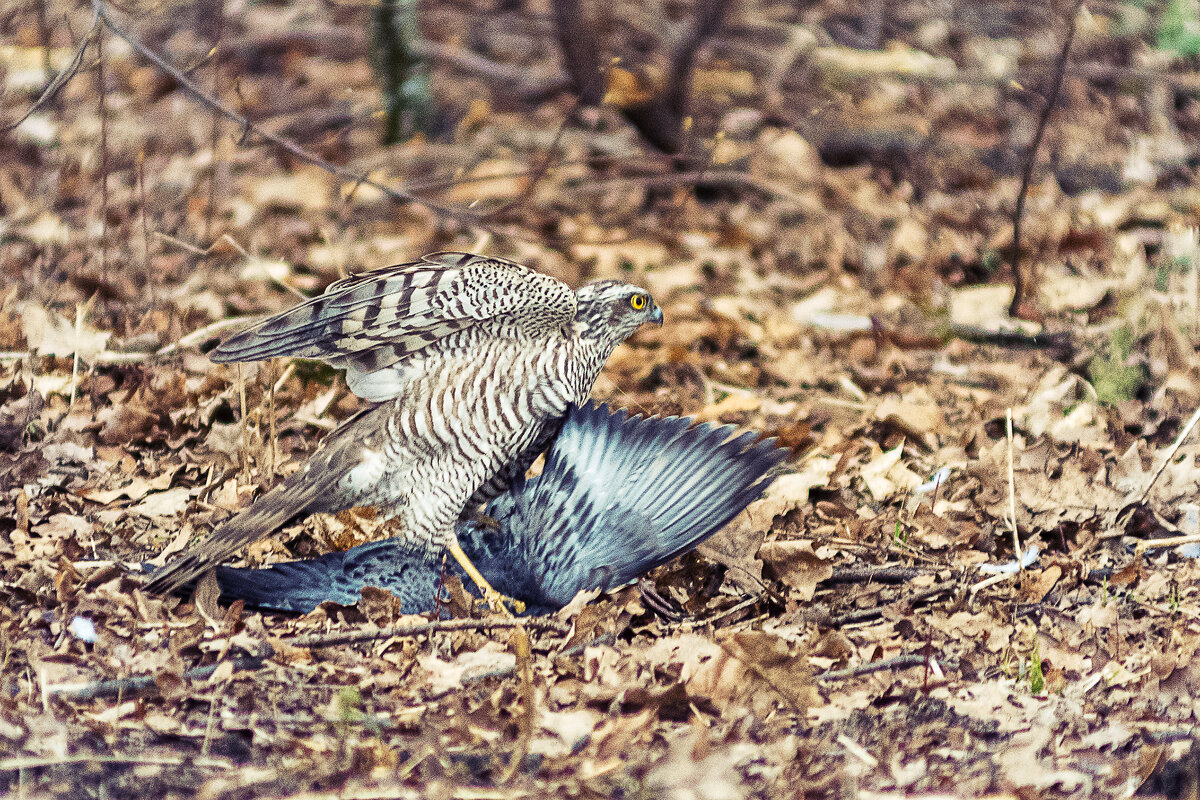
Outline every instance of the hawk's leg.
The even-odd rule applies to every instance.
[[[505,601],[511,603],[514,609],[519,613],[525,611],[525,604],[519,600],[506,597],[492,587],[467,556],[461,548],[456,538],[452,538],[447,549],[462,568],[481,590],[485,599],[492,610],[511,617],[512,615],[505,606]]]

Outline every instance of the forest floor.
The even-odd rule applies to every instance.
[[[1191,736],[1200,715],[1199,439],[1185,428],[1200,399],[1200,252],[1195,154],[1200,128],[1196,59],[1154,49],[1159,22],[1130,4],[1081,13],[1065,78],[1028,187],[1019,252],[1029,277],[1019,319],[1011,318],[1013,218],[1025,157],[1050,89],[1069,21],[1049,8],[964,1],[942,19],[926,3],[868,4],[878,19],[838,2],[740,4],[697,61],[689,155],[673,159],[657,153],[613,107],[581,108],[555,84],[561,68],[548,2],[421,4],[437,109],[430,135],[380,145],[380,95],[367,55],[367,5],[298,1],[221,7],[221,3],[112,6],[110,17],[240,114],[343,169],[335,175],[222,120],[110,29],[88,48],[73,80],[0,143],[0,785],[17,797],[425,797],[1062,797],[1195,796],[1200,764]],[[168,557],[244,506],[360,404],[336,374],[307,364],[214,365],[203,352],[247,317],[286,308],[346,273],[454,248],[509,257],[572,283],[619,276],[650,288],[666,313],[665,327],[640,332],[612,356],[595,396],[645,414],[693,414],[773,435],[793,451],[787,474],[714,540],[649,577],[680,614],[661,617],[631,588],[571,609],[523,635],[489,625],[404,635],[393,627],[425,625],[378,594],[296,618],[145,595],[124,564]],[[21,5],[0,27],[0,119],[15,123],[38,97],[51,67],[65,70],[93,20],[91,9],[54,1]],[[661,58],[662,25],[638,2],[606,7],[606,53],[620,55],[626,96],[637,66]],[[269,563],[346,546],[303,524],[245,551],[244,563]],[[394,202],[380,185],[411,190],[428,204]],[[360,643],[300,638],[381,631]],[[658,4],[685,22],[689,4]]]

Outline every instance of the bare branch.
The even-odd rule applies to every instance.
[[[295,142],[256,125],[204,91],[199,85],[111,19],[104,0],[92,0],[92,6],[96,15],[108,30],[126,42],[137,52],[174,80],[189,95],[212,110],[239,125],[244,133],[242,140],[252,133],[299,160],[316,166],[342,179],[377,189],[393,201],[423,206],[436,214],[462,222],[473,227],[488,228],[478,215],[440,205],[416,196],[404,190],[389,186],[330,162],[306,150]],[[518,238],[527,238],[525,234],[507,229],[491,229],[495,232]]]
[[[501,618],[440,620],[424,624],[401,626],[371,630],[362,630],[331,634],[293,637],[285,640],[291,647],[316,648],[398,637],[410,637],[432,633],[471,630],[487,630],[520,628],[537,631],[547,631],[563,635],[569,634],[571,626],[549,616],[517,619],[505,619]]]
[[[697,52],[722,26],[732,4],[729,0],[700,0],[697,5],[695,19],[671,49],[667,79],[662,90],[645,102],[623,108],[622,112],[628,121],[650,142],[665,153],[679,153],[683,148],[686,135],[685,125],[692,88],[692,78]],[[604,97],[603,73],[594,23],[585,16],[580,0],[557,0],[553,3],[556,27],[566,66],[581,101],[589,105],[598,105]]]
[[[594,20],[589,19],[582,6],[582,0],[556,0],[552,5],[556,29],[566,68],[572,79],[576,92],[584,104],[596,106],[602,102],[604,94],[603,72],[600,60],[598,39]]]
[[[1027,155],[1013,217],[1012,265],[1014,294],[1009,308],[1009,316],[1017,316],[1021,310],[1025,292],[1024,276],[1021,269],[1021,227],[1029,185],[1040,145],[1052,111],[1056,103],[1063,81],[1068,56],[1075,35],[1079,13],[1084,0],[1077,0],[1073,6],[1067,32],[1056,63],[1051,90],[1047,98]]]
[[[20,118],[0,129],[0,133],[6,133],[16,128],[54,98],[78,72],[87,49],[98,33],[101,24],[99,12],[94,12],[92,23],[88,32],[83,38],[66,69],[57,75],[45,88],[41,94]]]

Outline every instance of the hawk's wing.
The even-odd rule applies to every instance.
[[[400,364],[435,346],[444,337],[486,322],[494,335],[535,336],[569,324],[576,312],[576,294],[563,282],[505,259],[450,252],[428,255],[417,261],[357,274],[331,284],[324,293],[265,320],[223,342],[208,355],[216,362],[250,361],[283,356],[318,359],[349,370],[348,380],[363,382],[365,375]],[[370,400],[385,399],[377,387],[365,385]]]

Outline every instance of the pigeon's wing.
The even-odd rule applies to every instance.
[[[488,513],[502,522],[504,537],[475,535],[463,542],[464,549],[499,591],[542,607],[560,607],[582,589],[619,587],[688,550],[724,526],[765,490],[787,452],[770,441],[761,441],[753,434],[735,435],[732,426],[694,425],[686,418],[636,418],[589,403],[572,411],[539,477],[515,486],[510,494],[497,499]]]
[[[412,262],[356,274],[329,285],[323,293],[231,337],[208,354],[216,362],[239,362],[286,356],[318,359],[348,370],[348,381],[355,392],[373,401],[385,400],[396,379],[393,375],[406,361],[437,348],[439,342],[455,333],[486,323],[490,335],[534,335],[552,328],[566,326],[574,317],[578,303],[574,292],[563,282],[505,259],[461,253],[435,253]],[[386,377],[371,374],[387,369]]]

